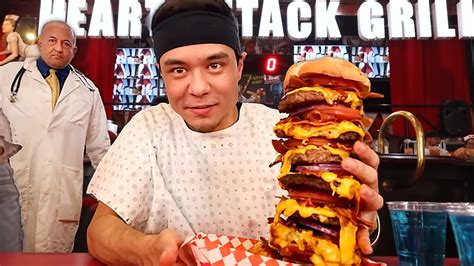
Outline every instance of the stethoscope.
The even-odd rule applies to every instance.
[[[26,71],[26,70],[23,66],[18,72],[15,77],[12,84],[11,85],[11,91],[9,99],[10,102],[13,103],[17,102],[17,96],[20,86],[22,77]],[[85,75],[76,69],[72,66],[70,66],[72,72],[78,77],[82,84],[86,86],[89,90],[89,91],[94,92],[95,90],[94,85],[88,80],[87,79]]]

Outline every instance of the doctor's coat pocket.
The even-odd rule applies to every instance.
[[[79,221],[82,203],[82,194],[83,178],[83,174],[82,170],[71,168],[72,167],[63,166],[59,192],[59,199],[58,220],[65,222],[72,222]]]
[[[81,126],[84,126],[88,124],[89,118],[91,112],[92,104],[89,102],[81,98],[75,97],[74,97],[68,105],[67,108],[67,114],[66,112],[68,119],[66,120],[70,123]]]

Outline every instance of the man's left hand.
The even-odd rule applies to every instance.
[[[378,180],[378,174],[377,170],[380,161],[378,155],[368,146],[359,141],[354,144],[354,153],[361,159],[359,160],[348,158],[344,159],[341,166],[347,171],[358,177],[362,184],[360,192],[360,198],[361,210],[360,219],[376,223],[377,210],[383,207],[384,202],[382,197],[379,193]],[[357,241],[363,254],[371,254],[373,251],[370,241],[368,228],[360,228],[357,234]]]

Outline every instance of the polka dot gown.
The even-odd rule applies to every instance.
[[[166,228],[175,228],[186,237],[202,232],[257,238],[268,235],[267,217],[273,217],[275,205],[278,201],[278,196],[283,194],[276,179],[279,171],[278,166],[267,167],[277,156],[270,142],[275,138],[272,131],[273,126],[279,119],[279,112],[261,105],[248,103],[242,105],[239,120],[229,128],[211,133],[200,133],[190,130],[179,115],[174,112],[168,104],[162,104],[145,110],[136,115],[126,126],[99,165],[88,189],[88,193],[93,195],[113,209],[129,224],[135,228],[146,233],[157,233]]]

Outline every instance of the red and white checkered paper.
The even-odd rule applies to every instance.
[[[232,265],[266,265],[270,266],[285,265],[289,266],[294,265],[302,265],[298,264],[290,263],[263,256],[253,254],[247,251],[259,240],[239,237],[225,236],[210,234],[199,233],[191,240],[187,244],[191,249],[195,257],[197,265],[209,266]]]
[[[253,254],[247,251],[255,244],[259,241],[257,240],[241,237],[223,236],[212,234],[200,233],[183,245],[190,248],[195,258],[197,265],[210,266],[236,265],[240,266],[247,265],[275,266],[282,265],[290,266],[303,265],[301,264],[291,263],[267,257]],[[362,265],[373,266],[388,266],[382,262],[375,262],[368,259],[363,259]]]

